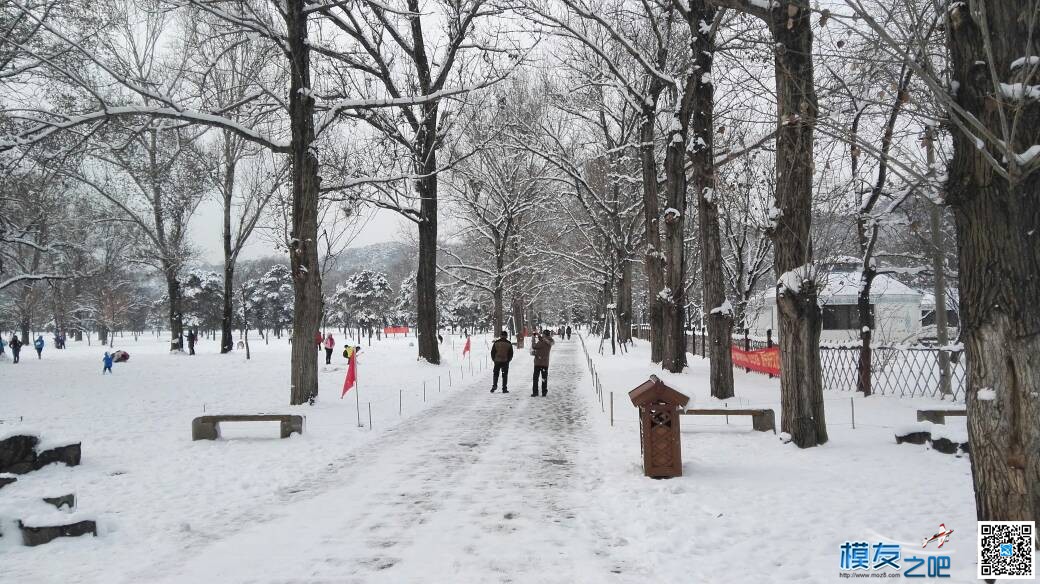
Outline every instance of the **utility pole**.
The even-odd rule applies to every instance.
[[[950,353],[943,349],[949,345],[947,315],[946,288],[945,278],[942,227],[942,206],[933,200],[931,204],[931,231],[932,259],[934,278],[934,313],[939,349],[937,353],[940,370],[940,392],[943,397],[952,394],[950,379]],[[934,147],[935,129],[932,125],[926,125],[924,137],[928,167],[928,176],[933,176],[935,159]]]

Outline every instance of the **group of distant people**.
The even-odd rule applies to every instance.
[[[555,342],[551,330],[547,329],[532,336],[531,353],[534,358],[533,369],[532,397],[546,397],[548,393],[548,371],[550,360],[550,352]],[[502,381],[502,393],[508,393],[508,382],[509,366],[514,356],[513,345],[509,338],[508,332],[503,330],[499,332],[499,337],[491,345],[491,358],[494,365],[491,393],[497,392],[500,374]],[[571,328],[567,326],[558,328],[558,333],[561,338],[570,339]],[[541,383],[541,389],[539,394],[539,379]]]
[[[6,349],[9,347],[12,355],[12,361],[15,365],[20,362],[20,353],[23,346],[25,345],[17,333],[12,333],[9,340],[6,344],[1,336],[0,339],[0,357],[6,358]],[[45,347],[45,342],[43,336],[39,335],[33,343],[33,347],[38,355],[38,359],[42,359],[42,352]]]
[[[315,335],[315,343],[320,351],[323,347],[325,351],[326,365],[331,364],[331,360],[333,352],[336,346],[336,342],[332,334],[322,335],[320,331]],[[360,351],[361,347],[345,344],[343,351],[343,357],[348,359],[352,357],[354,353]]]

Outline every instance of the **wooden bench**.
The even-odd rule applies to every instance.
[[[966,416],[966,410],[960,409],[929,409],[925,410],[917,410],[917,422],[929,422],[937,424],[945,424],[945,418],[949,416]]]
[[[223,422],[243,422],[266,421],[280,421],[280,438],[288,438],[293,432],[303,434],[304,417],[300,415],[268,414],[255,414],[253,415],[208,415],[195,418],[192,423],[192,440],[214,440],[220,438],[219,424]]]
[[[728,416],[741,415],[752,416],[753,430],[760,431],[771,431],[776,432],[775,427],[775,417],[773,409],[732,409],[725,408],[721,409],[688,409],[681,412],[684,415],[724,415]]]

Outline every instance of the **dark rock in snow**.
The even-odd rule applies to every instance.
[[[897,444],[908,443],[922,445],[930,440],[930,433],[926,431],[916,431],[894,436]]]
[[[59,537],[75,537],[88,534],[97,536],[96,522],[91,520],[85,520],[66,525],[46,526],[33,527],[24,525],[20,520],[18,524],[22,532],[23,542],[26,546],[33,546],[45,544]]]
[[[59,509],[66,505],[70,509],[74,508],[76,504],[75,494],[71,493],[57,497],[44,497],[43,501]]]
[[[0,489],[9,484],[16,482],[17,478],[13,476],[7,477],[0,477]]]
[[[63,463],[69,466],[76,466],[80,464],[81,458],[81,443],[75,443],[46,450],[38,454],[34,469],[39,469],[48,464],[59,462]]]
[[[14,435],[0,441],[0,473],[25,474],[35,469],[36,455],[35,449],[39,441],[38,437],[30,435]]]
[[[947,454],[955,454],[959,452],[968,453],[968,443],[963,443],[955,441],[945,437],[930,439],[930,444],[933,449],[939,452]]]

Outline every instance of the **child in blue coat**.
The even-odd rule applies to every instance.
[[[103,371],[103,376],[106,372],[110,374],[112,373],[113,358],[109,352],[105,352],[103,359],[104,368]]]

